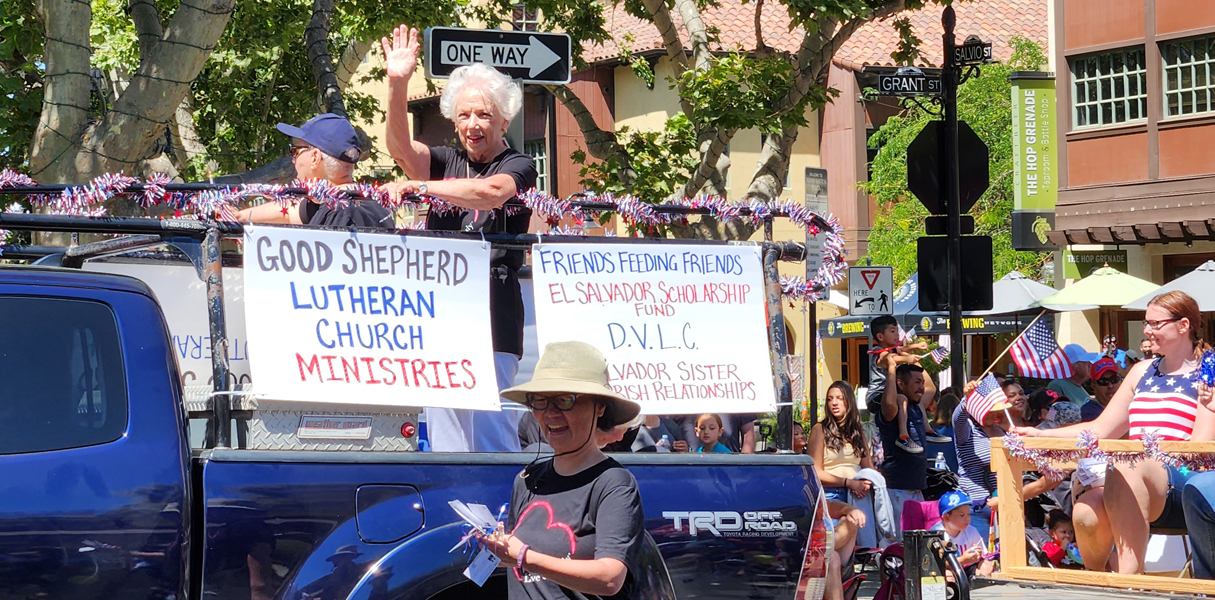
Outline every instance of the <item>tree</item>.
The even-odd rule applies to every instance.
[[[670,119],[663,132],[601,131],[581,101],[566,86],[550,86],[551,92],[574,114],[593,162],[584,157],[586,183],[598,191],[631,193],[648,200],[693,196],[702,192],[720,194],[724,189],[724,173],[730,164],[723,152],[738,130],[757,128],[766,134],[758,165],[751,174],[747,198],[770,200],[781,194],[791,152],[808,107],[820,108],[837,93],[826,86],[826,78],[833,55],[859,27],[873,20],[889,18],[905,10],[923,7],[930,0],[780,0],[790,17],[792,27],[806,31],[797,53],[785,54],[765,45],[759,19],[765,0],[755,0],[755,52],[715,53],[711,48],[715,33],[703,21],[701,13],[714,0],[623,0],[627,13],[653,23],[662,37],[666,53],[676,71],[671,84],[680,95],[680,113]],[[753,229],[741,221],[726,224],[724,230],[708,217],[677,232],[684,236],[746,238]],[[527,3],[548,18],[565,0],[540,0]],[[597,41],[605,38],[605,32],[586,25],[577,41]],[[641,78],[655,77],[643,60],[632,60],[632,66]],[[908,26],[898,26],[906,49],[916,47]],[[685,47],[674,21],[673,11],[678,13],[689,42]],[[493,0],[485,9],[499,12],[510,0]],[[670,165],[666,170],[651,168],[656,164]],[[951,0],[935,0],[939,4],[948,4]]]
[[[373,98],[344,90],[374,40],[400,21],[448,25],[457,21],[458,0],[262,0],[237,3],[231,0],[0,0],[0,167],[20,168],[45,183],[79,183],[107,171],[141,175],[157,170],[193,180],[260,167],[251,178],[282,181],[294,176],[289,160],[281,159],[290,141],[274,132],[276,122],[298,123],[322,111],[343,112],[357,119],[377,119],[380,109]]]
[[[1032,41],[1016,37],[1011,42],[1014,50],[1009,62],[983,66],[981,76],[970,79],[958,89],[958,118],[967,122],[989,148],[991,181],[988,189],[972,209],[976,234],[993,237],[993,272],[997,278],[1012,270],[1018,270],[1035,279],[1042,277],[1042,268],[1050,253],[1013,251],[1010,226],[1014,192],[1010,72],[1020,70],[1038,70],[1047,61],[1042,48]],[[916,239],[922,235],[927,211],[907,189],[907,148],[928,120],[936,118],[912,104],[900,115],[889,119],[870,139],[870,145],[880,149],[872,165],[871,178],[861,187],[877,200],[878,210],[870,235],[868,249],[874,263],[893,266],[896,280],[902,280],[917,270]]]

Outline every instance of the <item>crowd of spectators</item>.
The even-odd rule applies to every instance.
[[[971,574],[991,572],[985,557],[999,533],[991,530],[998,488],[992,466],[992,438],[1014,433],[1026,437],[1074,438],[1089,430],[1102,439],[1141,439],[1149,431],[1162,440],[1211,441],[1215,436],[1213,392],[1198,381],[1198,360],[1209,347],[1198,337],[1203,325],[1196,301],[1181,292],[1169,292],[1154,299],[1147,308],[1144,329],[1145,343],[1136,351],[1121,351],[1107,338],[1098,353],[1074,344],[1064,348],[1074,374],[1047,382],[998,377],[1004,400],[983,403],[973,380],[960,392],[949,387],[938,392],[918,362],[922,355],[877,333],[888,326],[887,317],[875,319],[870,385],[866,405],[874,428],[867,432],[856,409],[842,408],[853,392],[846,382],[835,382],[828,390],[823,418],[804,435],[805,452],[813,456],[827,499],[859,507],[872,518],[877,512],[867,509],[885,501],[893,509],[896,527],[905,501],[935,501],[941,522],[936,525],[955,546],[961,562]],[[1215,473],[1196,473],[1147,459],[1133,466],[1082,459],[1070,476],[1059,482],[1034,472],[1025,474],[1022,496],[1032,564],[1049,562],[1051,566],[1133,574],[1145,572],[1149,532],[1189,530],[1195,578],[1215,579]],[[856,485],[850,482],[867,466],[876,466],[885,500],[878,500],[874,484]],[[946,446],[956,460],[952,465],[932,453],[939,445],[926,443],[930,431],[952,441]],[[953,489],[939,488],[941,466],[957,475]],[[878,545],[901,540],[897,531]]]

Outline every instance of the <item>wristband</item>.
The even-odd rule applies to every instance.
[[[524,543],[519,552],[517,563],[517,569],[523,572],[524,568],[524,562],[526,553],[530,547]]]

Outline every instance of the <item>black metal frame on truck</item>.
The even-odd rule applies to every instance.
[[[244,392],[234,390],[229,371],[222,271],[225,262],[234,267],[241,256],[221,254],[221,239],[242,237],[245,228],[238,222],[176,218],[101,217],[9,213],[0,213],[0,230],[118,235],[122,237],[69,246],[9,246],[1,249],[0,258],[32,261],[38,264],[80,268],[86,260],[143,252],[166,245],[176,250],[193,264],[206,288],[210,332],[213,388],[204,449],[232,447],[233,401]],[[778,409],[776,438],[778,452],[791,452],[794,421],[791,379],[784,358],[789,352],[782,309],[778,261],[805,261],[806,247],[801,242],[772,242],[772,219],[780,213],[763,215],[765,242],[761,242],[768,332]],[[392,231],[362,230],[371,233],[387,233],[406,236],[483,240],[498,248],[528,249],[535,243],[672,244],[723,245],[735,242],[657,238],[598,237],[573,235],[493,234],[405,229]],[[21,195],[56,195],[71,186],[38,185],[34,186],[0,188],[0,194]],[[709,209],[678,206],[652,205],[654,212],[686,216],[709,214]],[[207,184],[172,184],[165,186],[169,192],[191,193],[224,188]],[[617,207],[607,203],[573,202],[578,209],[589,211],[611,211]],[[123,194],[142,194],[144,185],[136,184],[124,189]],[[281,193],[305,196],[304,188],[285,188]],[[342,231],[361,231],[357,228],[338,228]],[[750,216],[750,211],[743,208],[742,216]],[[824,220],[819,226],[830,227]]]

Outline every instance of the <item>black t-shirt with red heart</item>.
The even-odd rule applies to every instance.
[[[529,551],[574,560],[613,558],[628,566],[628,574],[620,592],[610,598],[622,600],[632,598],[638,581],[637,572],[644,531],[642,507],[635,479],[630,472],[613,459],[607,458],[596,465],[570,476],[558,475],[550,460],[530,466],[515,479],[507,525],[507,530],[529,546]],[[509,570],[507,575],[509,598],[537,600],[588,599],[597,597],[564,588],[540,576],[520,571],[506,564]]]

